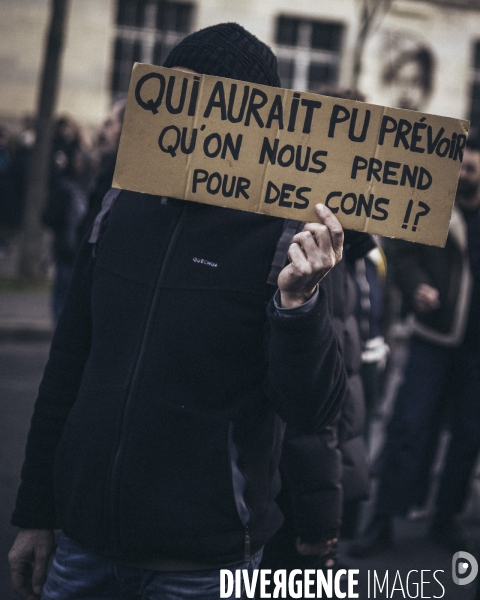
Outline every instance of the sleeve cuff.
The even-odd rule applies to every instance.
[[[319,291],[318,286],[310,299],[301,305],[293,308],[281,308],[280,296],[280,292],[278,288],[273,297],[273,304],[276,316],[290,318],[298,316],[303,315],[312,311],[317,302]]]

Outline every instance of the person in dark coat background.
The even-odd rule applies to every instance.
[[[365,438],[368,444],[370,440],[370,432],[380,400],[382,379],[383,372],[386,366],[389,348],[385,342],[383,321],[385,300],[384,296],[387,268],[385,255],[378,245],[365,256],[358,259],[355,263],[354,278],[357,292],[356,315],[362,342],[362,367],[361,371],[365,400],[366,415]]]
[[[355,314],[356,292],[352,271],[355,261],[377,246],[370,235],[349,231],[345,231],[344,258],[324,279],[321,284],[327,295],[329,310],[345,362],[348,380],[346,399],[341,411],[332,424],[318,433],[300,435],[287,425],[282,452],[282,489],[277,499],[285,518],[284,525],[266,547],[262,567],[271,569],[340,568],[337,540],[342,530],[344,537],[351,537],[355,528],[359,502],[368,498],[370,486],[366,449],[364,439],[365,413],[363,386],[361,378],[361,339]]]
[[[12,148],[8,148],[9,157],[7,170],[3,174],[3,181],[0,185],[0,228],[1,244],[5,253],[9,253],[11,249],[10,244],[20,232],[23,226],[26,197],[26,186],[28,178],[28,171],[35,141],[35,122],[33,118],[26,116],[23,122],[24,129],[22,130]]]
[[[63,150],[59,149],[54,152],[53,165],[48,204],[43,215],[43,223],[53,231],[53,255],[55,262],[55,274],[52,293],[52,308],[54,320],[58,322],[72,274],[78,246],[77,241],[77,228],[86,211],[86,193],[78,179],[77,162],[80,158],[79,149]]]
[[[467,496],[469,481],[480,447],[480,140],[477,134],[470,133],[464,154],[455,203],[445,248],[401,242],[396,252],[395,277],[401,290],[406,309],[414,314],[413,334],[410,341],[409,358],[388,431],[383,457],[378,496],[373,517],[364,534],[350,549],[351,555],[364,556],[380,552],[394,543],[393,516],[404,516],[413,506],[422,506],[427,496],[430,470],[435,454],[440,426],[446,413],[451,437],[444,465],[435,507],[436,513],[430,527],[430,539],[454,552],[468,543],[455,519],[462,511]]]
[[[340,564],[337,542],[341,530],[343,538],[352,538],[355,532],[360,501],[369,497],[370,485],[365,442],[365,405],[361,369],[362,344],[356,315],[357,293],[353,277],[355,262],[368,254],[377,244],[370,235],[352,231],[345,231],[344,260],[331,271],[321,284],[327,294],[329,311],[332,316],[335,332],[344,356],[348,379],[346,399],[341,411],[331,425],[312,435],[300,435],[287,426],[282,452],[282,488],[277,500],[285,517],[284,525],[266,547],[262,567],[273,569],[320,568],[338,569]],[[357,91],[323,87],[314,91],[329,96],[364,101],[364,97]]]

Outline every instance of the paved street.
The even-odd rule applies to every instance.
[[[24,448],[37,387],[41,378],[48,354],[49,342],[20,342],[13,341],[0,343],[0,510],[0,600],[12,600],[17,597],[11,590],[6,560],[6,556],[17,531],[9,523],[19,481],[20,471],[23,460]]]
[[[349,568],[355,568],[360,570],[360,599],[365,600],[369,598],[404,598],[413,597],[422,598],[442,597],[448,600],[473,600],[475,593],[474,584],[463,586],[456,585],[452,579],[452,557],[453,553],[442,550],[426,539],[427,527],[427,521],[408,521],[404,519],[397,519],[395,526],[397,542],[394,548],[383,552],[381,556],[364,559],[344,558]],[[388,587],[390,591],[388,595],[377,586],[375,596],[373,584],[375,570],[381,586],[388,570]],[[399,570],[405,594],[403,595],[399,581],[395,584],[396,591],[392,592],[393,583],[398,569]],[[423,596],[416,590],[415,583],[420,584],[422,573],[425,582]],[[436,576],[445,590],[436,582],[433,576],[433,571],[439,571]],[[407,590],[407,576],[410,571],[410,590]],[[368,592],[368,574],[370,570],[370,596]],[[347,543],[342,543],[343,548],[349,547]]]
[[[45,341],[6,341],[0,342],[0,556],[0,600],[13,600],[14,596],[10,588],[6,562],[6,555],[15,534],[15,528],[8,525],[17,487],[27,431],[37,388],[47,358],[49,342]],[[474,590],[473,585],[459,586],[454,584],[451,575],[452,554],[439,549],[425,539],[426,523],[422,521],[397,520],[398,546],[379,557],[363,560],[345,559],[350,567],[360,569],[360,598],[395,598],[422,597],[417,595],[415,583],[420,581],[421,571],[432,571],[423,573],[424,585],[423,597],[441,597],[451,600],[473,600]],[[373,571],[377,570],[377,575],[382,583],[387,569],[389,574],[388,596],[378,588],[374,596]],[[392,595],[392,589],[397,569],[399,569],[406,595],[402,593],[398,578]],[[444,570],[436,576],[445,589],[445,593],[433,577],[433,571]],[[409,576],[410,586],[407,594],[406,578],[409,571],[416,571]],[[381,424],[375,430],[376,439],[381,436],[382,429]],[[370,597],[367,586],[369,569],[371,584]],[[347,543],[342,543],[342,548],[346,547]]]

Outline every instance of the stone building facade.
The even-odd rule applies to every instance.
[[[70,0],[60,92],[57,112],[72,115],[77,121],[93,127],[99,124],[113,99],[125,93],[133,61],[161,63],[171,47],[190,31],[222,21],[237,21],[274,48],[279,59],[282,85],[296,89],[317,91],[325,86],[346,88],[351,87],[355,46],[359,30],[362,0],[209,0]],[[369,102],[415,109],[453,117],[470,118],[480,126],[480,0],[394,0],[386,15],[375,22],[365,47],[359,87]],[[49,9],[49,0],[0,0],[0,122],[15,122],[35,109],[39,73]]]

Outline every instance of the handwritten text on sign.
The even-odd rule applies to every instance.
[[[133,70],[114,180],[115,187],[306,221],[318,221],[313,205],[322,201],[336,214],[344,227],[441,246],[445,244],[466,138],[468,122],[460,120],[259,85],[211,76],[198,75],[137,63]]]

